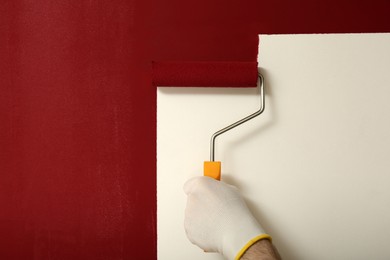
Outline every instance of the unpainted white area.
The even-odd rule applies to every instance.
[[[259,65],[266,82],[266,109],[263,115],[218,138],[216,159],[222,161],[223,180],[238,186],[262,225],[273,237],[273,241],[284,259],[292,260],[367,259],[390,259],[390,249],[388,245],[390,230],[390,34],[323,34],[319,35],[260,35]],[[187,240],[183,226],[186,197],[182,189],[184,182],[191,177],[202,174],[202,163],[209,158],[209,138],[213,132],[257,109],[259,104],[258,92],[254,89],[158,88],[157,143],[158,258],[162,260],[179,259],[197,260],[202,259],[223,259],[217,254],[205,253]]]

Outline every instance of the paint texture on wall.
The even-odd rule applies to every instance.
[[[0,259],[156,259],[156,92],[151,83],[150,70],[152,60],[174,60],[257,61],[257,33],[346,32],[390,31],[387,12],[390,4],[386,1],[355,3],[340,1],[317,3],[309,0],[286,3],[279,1],[180,1],[123,0],[113,1],[82,1],[5,0],[0,7]]]

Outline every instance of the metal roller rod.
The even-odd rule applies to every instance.
[[[210,161],[214,161],[215,159],[215,141],[218,136],[242,124],[246,122],[263,113],[265,106],[264,84],[264,77],[260,74],[258,75],[259,79],[260,97],[261,102],[259,110],[232,124],[223,128],[216,132],[211,136],[210,147]]]

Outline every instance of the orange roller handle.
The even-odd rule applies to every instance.
[[[219,161],[205,161],[204,164],[204,176],[210,177],[216,179],[216,180],[220,180],[221,178],[221,162]]]

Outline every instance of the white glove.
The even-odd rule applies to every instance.
[[[218,252],[228,259],[239,259],[246,250],[257,241],[264,238],[271,239],[252,215],[236,187],[208,177],[200,176],[191,179],[185,183],[184,190],[188,197],[184,223],[187,236],[190,241],[207,252]]]

